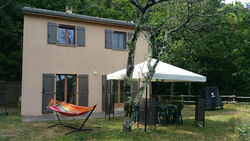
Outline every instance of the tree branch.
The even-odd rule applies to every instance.
[[[134,18],[131,18],[127,12],[123,10],[122,9],[121,7],[111,1],[111,4],[114,6],[124,14],[130,19],[131,22],[133,19]]]
[[[131,3],[139,9],[140,9],[141,12],[143,9],[142,5],[136,0],[129,0]]]
[[[228,9],[217,14],[211,14],[205,15],[196,13],[192,15],[205,18],[213,17],[217,16],[224,15],[231,12],[236,12],[240,10],[246,10],[249,8],[245,8],[241,9]]]

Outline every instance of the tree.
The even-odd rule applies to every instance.
[[[173,32],[177,31],[180,28],[184,27],[190,20],[192,16],[191,12],[194,1],[188,1],[190,0],[183,1],[161,0],[150,0],[144,1],[132,0],[128,1],[135,7],[139,14],[139,15],[135,22],[135,28],[132,39],[128,43],[128,49],[129,49],[127,65],[126,69],[127,69],[126,73],[125,82],[126,99],[125,108],[125,120],[123,126],[123,131],[131,131],[132,125],[132,120],[133,110],[138,103],[144,92],[144,90],[150,82],[155,72],[155,69],[159,61],[161,56],[166,48],[167,36]],[[148,65],[149,72],[146,76],[138,93],[134,99],[132,99],[131,89],[132,83],[132,79],[134,67],[134,60],[136,47],[136,43],[140,33],[144,33],[145,37],[148,39],[149,47],[149,54]],[[157,18],[156,13],[161,13],[167,15],[158,24],[151,28],[151,30],[147,32],[144,32],[143,27],[149,24],[150,19]],[[157,43],[159,51],[160,50],[156,58],[156,62],[151,67],[152,51],[156,46],[153,41],[156,40],[156,36],[163,39],[161,44]],[[170,20],[169,24],[166,24],[166,20]],[[183,12],[183,8],[186,14],[179,14]],[[171,7],[173,9],[167,9]]]
[[[187,27],[198,27],[203,26],[191,21],[191,18],[193,18],[197,21],[202,20],[203,17],[211,17],[227,13],[231,11],[230,9],[226,9],[217,13],[216,12],[218,7],[222,7],[221,1],[217,0],[200,1],[188,0],[182,0],[178,1],[170,0],[129,0],[128,2],[132,4],[132,6],[136,7],[135,9],[139,16],[135,19],[131,20],[135,22],[135,28],[132,39],[128,43],[128,58],[126,70],[125,85],[125,92],[126,90],[125,99],[125,117],[123,127],[123,131],[131,131],[132,125],[132,121],[133,113],[135,106],[137,106],[143,94],[145,89],[150,82],[155,72],[155,69],[162,55],[165,51],[168,45],[169,40],[168,36],[182,28]],[[144,34],[149,44],[149,52],[148,65],[149,73],[145,76],[141,86],[137,94],[133,100],[132,98],[131,89],[132,83],[132,79],[134,67],[134,60],[137,40],[140,34]],[[151,58],[152,60],[154,50],[157,50],[156,61],[152,66],[151,64]],[[158,19],[156,23],[152,23],[151,21],[156,20],[154,19]],[[151,26],[150,30],[148,30],[147,26]],[[157,45],[155,42],[157,39]]]
[[[249,56],[246,52],[249,48],[249,38],[250,34],[249,29],[249,9],[244,8],[241,4],[234,5],[227,5],[220,8],[216,11],[215,15],[224,10],[229,8],[232,12],[229,13],[202,19],[198,21],[193,21],[204,26],[198,27],[189,27],[181,30],[169,36],[171,42],[169,42],[169,52],[165,52],[162,58],[163,61],[167,61],[173,64],[204,75],[207,76],[207,80],[206,85],[211,86],[218,86],[222,95],[229,94],[247,95],[249,88],[249,65],[245,65],[249,62]],[[192,84],[193,94],[202,94],[201,88],[203,84]],[[197,90],[201,90],[198,93]]]

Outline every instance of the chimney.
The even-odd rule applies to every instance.
[[[66,13],[71,14],[72,14],[72,7],[70,6],[66,6]]]

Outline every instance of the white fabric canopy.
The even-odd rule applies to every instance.
[[[155,73],[152,79],[152,81],[156,81],[173,82],[206,82],[206,77],[189,71],[183,69],[166,63],[159,61],[159,62],[155,70]],[[147,61],[145,61],[141,63],[134,66],[133,79],[136,80],[140,79],[144,79],[144,76],[146,76],[148,72],[147,63]],[[121,70],[107,75],[107,79],[110,80],[123,80],[126,75],[126,69],[123,69]],[[155,62],[155,59],[152,59],[151,64],[152,67]]]

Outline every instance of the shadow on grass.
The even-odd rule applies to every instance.
[[[225,108],[223,109],[211,110],[207,110],[205,111],[205,115],[206,117],[210,116],[225,115],[234,115],[237,111],[237,109],[229,108]],[[186,118],[190,118],[195,116],[195,107],[187,107],[183,109],[182,114],[183,112],[183,117]]]

